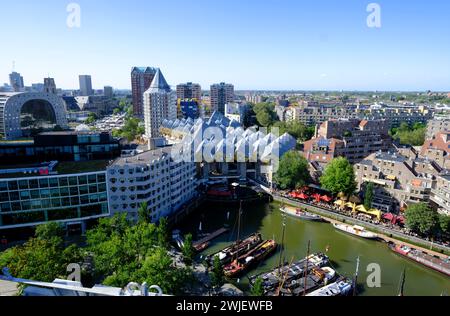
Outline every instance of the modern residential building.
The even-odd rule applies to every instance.
[[[427,126],[427,130],[426,139],[430,140],[440,132],[445,132],[450,131],[450,119],[449,117],[446,117],[442,118],[437,118],[429,121]]]
[[[239,122],[227,118],[219,112],[214,112],[210,118],[194,120],[190,119],[176,120],[167,120],[163,121],[160,131],[170,142],[180,144],[185,151],[184,161],[192,161],[196,163],[200,172],[200,177],[203,182],[214,181],[225,182],[230,181],[245,182],[249,179],[257,180],[265,183],[270,186],[274,183],[273,177],[279,160],[287,151],[295,149],[297,142],[291,135],[285,134],[279,137],[271,133],[267,134],[251,129],[244,130]]]
[[[118,101],[113,99],[106,96],[102,96],[98,95],[99,96],[83,96],[75,97],[76,102],[78,107],[80,111],[88,111],[94,113],[98,116],[102,116],[111,113],[113,108],[117,105]]]
[[[86,221],[109,215],[106,179],[106,170],[95,170],[94,165],[89,161],[88,163],[79,163],[75,166],[65,166],[63,162],[54,167],[54,163],[47,167],[37,166],[24,169],[1,170],[0,179],[0,230],[35,226],[50,221],[57,221],[70,226],[79,226],[83,231]],[[64,171],[59,172],[59,168]]]
[[[158,69],[149,89],[144,94],[144,110],[145,132],[148,139],[160,137],[159,130],[164,119],[168,119],[169,120],[176,119],[177,113],[176,92],[172,91],[161,71]]]
[[[133,67],[131,73],[132,98],[133,106],[133,111],[135,115],[143,117],[144,113],[143,102],[143,98],[144,92],[148,90],[156,74],[157,70],[156,68],[148,67]]]
[[[450,170],[450,131],[446,131],[442,132],[439,132],[430,139],[425,141],[421,151],[420,156],[426,158],[431,159],[435,161],[443,168]]]
[[[0,138],[4,138],[7,140],[12,140],[24,137],[29,137],[43,131],[50,131],[59,126],[63,129],[67,128],[66,108],[62,98],[52,93],[40,93],[29,92],[25,93],[0,93]]]
[[[114,92],[113,87],[109,86],[105,86],[103,90],[103,95],[108,98],[113,98],[114,94]]]
[[[112,137],[110,133],[104,132],[80,132],[66,131],[64,132],[47,132],[36,135],[33,140],[27,141],[12,141],[0,143],[0,164],[3,166],[21,164],[36,163],[46,161],[74,161],[111,160],[120,156],[121,149],[119,140]]]
[[[80,92],[80,96],[93,96],[94,94],[94,92],[92,88],[92,79],[90,75],[80,75],[79,78]]]
[[[435,183],[433,186],[431,193],[431,205],[441,214],[445,215],[450,216],[450,174],[444,173],[445,174],[438,175]]]
[[[57,90],[56,85],[54,78],[44,78],[44,92],[47,93],[57,94]]]
[[[200,102],[202,97],[202,93],[201,86],[198,84],[190,82],[186,83],[177,85],[176,89],[177,95],[178,100],[193,99],[195,99]]]
[[[218,84],[211,85],[210,90],[211,105],[212,111],[218,111],[223,114],[225,113],[225,104],[233,102],[235,97],[234,92],[234,86],[231,84],[222,83]]]
[[[334,120],[343,118],[347,119],[384,120],[388,121],[391,128],[400,126],[401,123],[405,122],[409,124],[420,123],[426,123],[434,117],[434,111],[423,106],[419,107],[392,106],[376,105],[365,107],[354,105],[332,104],[320,104],[316,101],[302,101],[299,106],[283,107],[285,106],[277,106],[275,110],[278,116],[281,121],[298,121],[308,126],[320,124],[329,120]]]
[[[253,94],[247,94],[245,97],[246,101],[248,102],[255,103],[253,104],[261,103],[262,101],[262,97],[261,95]]]
[[[383,120],[379,121],[355,120],[339,119],[341,120],[332,120],[324,122],[320,127],[314,138],[304,143],[303,156],[317,168],[321,169],[333,159],[337,157],[346,157],[351,164],[359,162],[371,154],[380,151],[386,151],[390,149],[392,145],[392,140],[389,134],[389,126],[388,122]]]
[[[107,167],[107,178],[111,216],[120,213],[126,213],[129,219],[136,221],[138,220],[138,210],[142,203],[146,202],[148,207],[152,222],[156,222],[162,217],[167,217],[173,215],[185,204],[197,196],[196,164],[192,162],[179,162],[174,160],[172,156],[173,149],[171,146],[145,152],[132,157],[122,158],[116,160]]]
[[[383,153],[379,152],[371,155],[364,160],[354,166],[358,185],[358,189],[364,191],[364,185],[369,182],[375,183],[375,193],[373,206],[378,209],[391,212],[400,212],[409,205],[421,202],[429,203],[431,192],[437,177],[441,174],[442,170],[434,161],[420,158],[414,159],[409,159],[397,153]]]
[[[20,73],[14,72],[13,72],[9,75],[10,85],[13,89],[14,92],[23,92],[25,87],[24,84],[24,80]]]

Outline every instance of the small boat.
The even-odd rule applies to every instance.
[[[232,259],[238,257],[243,254],[253,249],[262,243],[263,240],[261,234],[256,233],[251,235],[245,239],[239,242],[239,241],[234,243],[228,247],[217,253],[207,257],[206,259],[212,266],[214,259],[214,257],[218,256],[220,260],[223,265],[230,263]]]
[[[367,239],[377,239],[378,235],[374,233],[368,231],[363,227],[355,225],[356,226],[351,226],[343,224],[333,224],[334,227],[339,230],[355,236],[361,237]]]
[[[413,248],[408,247],[408,246],[390,243],[389,248],[396,253],[411,260],[424,266],[444,274],[450,277],[450,258],[445,260]]]
[[[328,264],[329,264],[329,258],[325,254],[321,253],[316,253],[318,254],[313,254],[292,264],[287,263],[280,267],[278,267],[269,272],[264,273],[250,277],[250,284],[253,285],[259,277],[263,280],[263,285],[265,292],[269,292],[279,287],[282,279],[286,282],[301,278],[305,274],[306,262],[308,258],[308,273],[313,267],[318,267],[320,268]]]
[[[205,250],[205,249],[209,247],[210,243],[209,242],[206,242],[201,244],[196,244],[192,247],[194,248],[196,252],[201,252]]]
[[[312,221],[320,221],[324,220],[318,215],[299,209],[292,208],[284,206],[280,208],[280,211],[286,214],[303,220]]]
[[[327,285],[308,294],[305,296],[319,296],[323,297],[342,296],[346,296],[351,294],[353,287],[352,281],[344,277],[340,277],[336,282],[329,285]]]
[[[252,266],[254,264],[260,262],[270,255],[275,251],[277,247],[277,243],[273,240],[265,241],[255,248],[232,262],[224,267],[224,272],[225,276],[231,278],[236,277]]]
[[[267,296],[302,296],[325,286],[331,282],[335,280],[336,275],[336,271],[330,267],[322,267],[324,268],[313,267],[306,275],[302,274],[300,278],[295,279],[288,281],[283,281],[281,289],[279,285],[266,293]]]

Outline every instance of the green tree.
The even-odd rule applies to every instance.
[[[406,212],[406,224],[408,228],[412,230],[428,236],[435,232],[438,225],[439,218],[437,211],[430,208],[427,204],[423,203],[417,203],[409,206]]]
[[[86,123],[89,124],[93,124],[97,119],[97,115],[95,113],[91,112],[88,114],[88,118],[86,119]]]
[[[372,207],[374,195],[374,184],[371,182],[369,182],[366,186],[364,197],[364,207],[368,210],[370,210]]]
[[[11,248],[0,254],[0,267],[5,267],[9,268],[12,275],[19,278],[43,281],[44,282],[52,282],[55,278],[67,278],[67,266],[71,263],[77,263],[81,262],[83,258],[82,253],[76,245],[72,245],[64,249],[62,238],[52,233],[54,227],[51,229],[43,228],[39,228],[39,237],[30,239],[22,245]]]
[[[54,222],[51,222],[44,224],[36,227],[35,236],[36,238],[44,240],[51,240],[57,237],[58,241],[61,241],[65,234],[65,232],[63,228],[60,223]]]
[[[150,222],[150,213],[148,209],[148,203],[146,202],[142,202],[139,207],[138,210],[138,221],[147,223]]]
[[[290,151],[282,156],[279,166],[275,179],[280,188],[284,190],[287,189],[294,189],[305,186],[310,180],[310,176],[308,168],[308,161],[297,152],[295,151]]]
[[[213,287],[221,287],[224,283],[225,278],[222,264],[218,256],[215,256],[213,262],[213,266],[211,274],[211,283]]]
[[[439,227],[442,233],[445,234],[450,234],[450,216],[441,214],[439,216]]]
[[[189,234],[185,236],[185,238],[182,250],[183,258],[184,262],[188,265],[192,265],[193,262],[195,257],[195,250],[193,246],[193,238],[192,234]]]
[[[265,127],[267,127],[273,124],[274,120],[273,117],[269,111],[264,110],[260,112],[259,111],[256,115],[256,118],[260,126]]]
[[[274,110],[275,108],[275,104],[266,102],[262,102],[257,104],[253,106],[253,110],[256,115],[256,118],[260,126],[267,127],[271,126],[277,119],[277,118],[276,114]]]
[[[170,237],[168,223],[167,218],[163,217],[159,220],[159,223],[157,229],[157,236],[158,244],[159,246],[167,249],[169,247]]]
[[[326,167],[323,175],[320,180],[322,187],[326,189],[335,194],[344,193],[349,196],[354,193],[357,187],[355,179],[355,175],[353,167],[346,158],[340,157],[332,160],[328,166]]]
[[[255,297],[260,297],[264,296],[264,292],[263,279],[259,277],[258,277],[255,282],[251,290],[251,295]]]
[[[297,121],[290,121],[288,122],[275,122],[273,126],[278,128],[279,130],[279,134],[282,135],[286,133],[288,133],[299,141],[305,141],[311,139],[314,134],[314,127],[310,128],[301,123]]]

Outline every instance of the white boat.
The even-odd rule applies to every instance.
[[[350,294],[353,287],[352,286],[352,282],[349,280],[345,278],[341,278],[336,282],[321,288],[306,295],[307,296],[319,296],[324,297],[341,296],[345,296]]]
[[[297,218],[310,221],[322,221],[322,217],[321,217],[318,215],[311,213],[298,209],[287,207],[282,207],[281,206],[280,211],[288,215],[290,215]]]
[[[333,224],[334,227],[339,230],[350,234],[353,235],[367,239],[377,239],[378,235],[374,233],[368,231],[363,227],[355,225],[356,226],[351,226],[343,224]]]

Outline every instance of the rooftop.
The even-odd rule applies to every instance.
[[[145,164],[161,158],[165,155],[170,154],[173,149],[173,146],[167,146],[152,150],[146,151],[137,155],[129,157],[122,157],[117,159],[112,162],[109,166],[123,166],[133,164]]]

